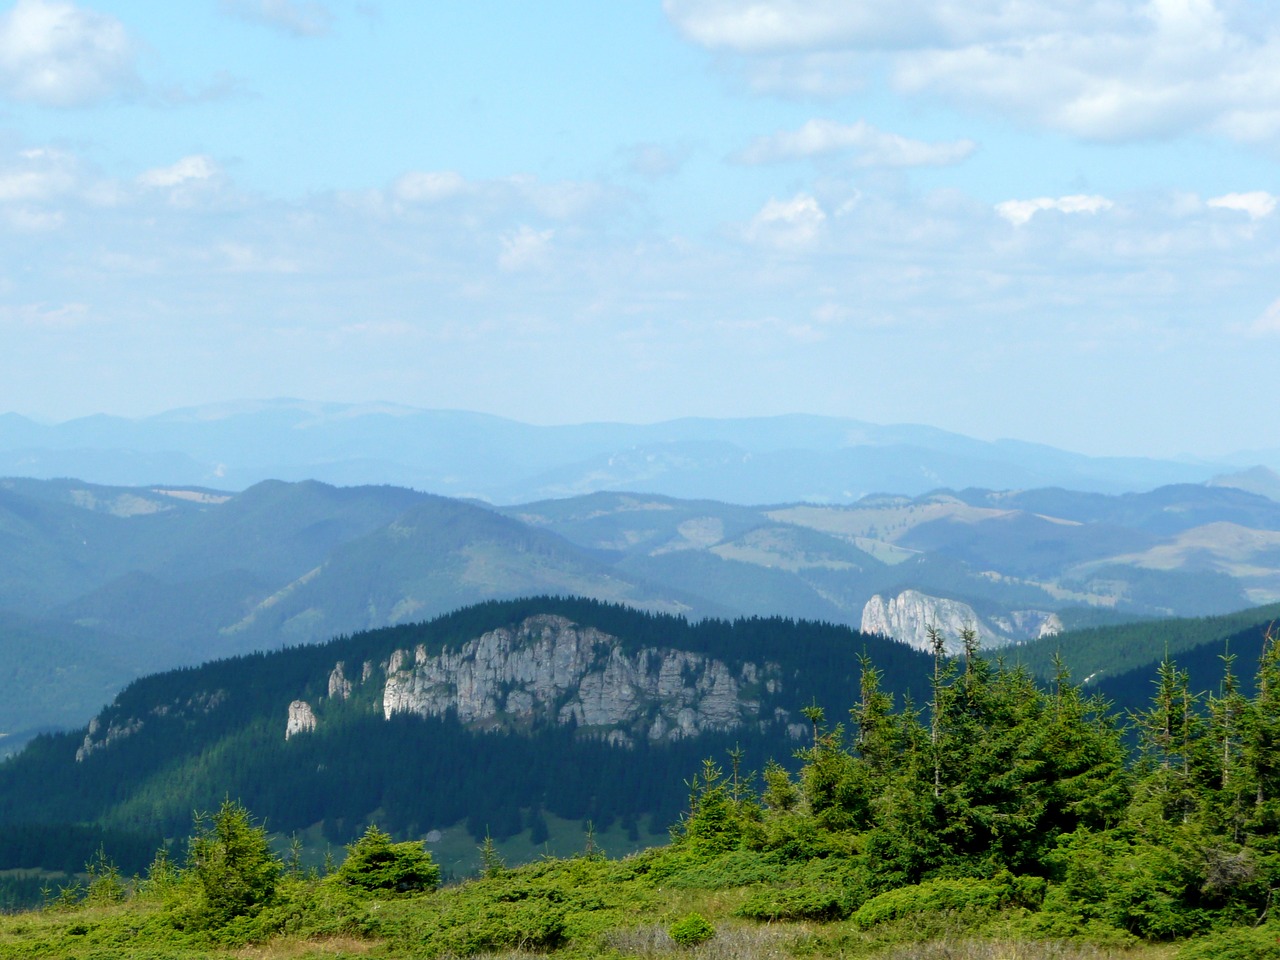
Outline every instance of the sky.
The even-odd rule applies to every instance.
[[[884,423],[919,422],[986,439],[1013,437],[1100,455],[1207,456],[1280,447],[1276,367],[1280,357],[1280,6],[1265,0],[796,0],[183,0],[20,0],[0,6],[0,408],[51,422],[101,412],[134,417],[230,399],[283,397],[475,410],[540,424],[813,413]]]

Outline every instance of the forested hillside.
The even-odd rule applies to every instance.
[[[577,857],[509,869],[488,839],[482,843],[482,877],[439,891],[440,871],[425,848],[368,827],[347,848],[345,861],[311,871],[273,854],[249,810],[228,798],[197,819],[186,846],[159,855],[136,882],[126,882],[105,851],[92,858],[86,887],[67,887],[45,914],[0,922],[0,952],[21,957],[154,954],[183,957],[250,944],[303,956],[320,947],[381,956],[667,955],[705,943],[736,957],[808,956],[1085,957],[1114,956],[1273,959],[1280,926],[1272,916],[1272,894],[1280,879],[1280,640],[1269,635],[1256,666],[1228,662],[1219,691],[1199,696],[1178,664],[1166,659],[1153,673],[1148,704],[1130,718],[1136,749],[1127,747],[1118,717],[1059,672],[1048,685],[1037,684],[1028,672],[982,658],[970,633],[959,656],[912,657],[920,695],[896,696],[873,655],[860,655],[847,723],[817,703],[806,707],[797,768],[750,764],[739,750],[695,764],[683,785],[684,804],[669,845],[618,861],[605,860],[589,841]],[[760,622],[717,626],[705,637],[709,651],[759,650],[779,639],[821,650],[801,625]],[[485,618],[475,609],[420,640],[443,651]],[[651,616],[650,633],[627,644],[633,653],[669,626]],[[602,607],[603,623],[631,622],[634,612]]]
[[[899,644],[833,625],[773,619],[687,621],[588,600],[544,598],[481,604],[429,622],[353,635],[325,644],[248,655],[135,680],[85,730],[41,736],[0,767],[0,824],[11,830],[23,824],[88,823],[170,837],[185,828],[193,808],[210,808],[230,792],[283,832],[314,828],[333,844],[347,842],[375,817],[383,827],[414,837],[464,820],[475,837],[489,831],[499,839],[535,829],[541,816],[592,821],[600,828],[641,820],[660,833],[678,814],[685,797],[683,782],[704,755],[722,756],[737,744],[753,767],[772,759],[789,764],[806,728],[802,710],[809,702],[848,703],[857,683],[857,656],[865,650],[883,664],[893,689],[923,695],[924,656]],[[394,682],[413,682],[412,664],[425,668],[442,657],[458,659],[485,635],[519,646],[519,626],[531,622],[546,636],[593,643],[583,664],[566,672],[545,712],[517,706],[518,681],[497,674],[494,689],[506,699],[480,714],[462,698],[495,663],[471,660],[429,681],[427,689],[454,684],[442,711],[390,707]],[[595,718],[608,698],[636,707],[606,724]],[[316,723],[286,738],[292,716],[304,707]],[[643,687],[645,663],[665,690],[646,700]],[[569,704],[583,704],[582,713],[565,715]]]

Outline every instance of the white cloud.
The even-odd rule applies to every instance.
[[[796,130],[779,132],[754,141],[736,157],[740,162],[751,164],[767,163],[851,152],[855,165],[863,167],[902,167],[951,165],[961,162],[972,153],[976,145],[970,140],[930,143],[883,131],[861,120],[851,124],[822,119],[812,119]]]
[[[8,169],[0,170],[0,203],[43,201],[69,193],[77,186],[74,157],[57,150],[40,148],[22,151],[19,155],[18,163]]]
[[[386,191],[363,199],[377,207],[388,200],[397,213],[410,216],[430,215],[428,209],[447,200],[458,201],[448,208],[454,213],[463,214],[470,221],[484,220],[541,219],[559,222],[578,221],[617,207],[625,194],[592,181],[546,181],[530,175],[519,174],[496,179],[469,180],[453,171],[411,171],[398,178]]]
[[[5,218],[11,227],[16,231],[24,233],[43,233],[61,228],[65,223],[66,219],[65,214],[60,211],[50,211],[19,207],[3,211]]]
[[[1128,140],[1193,131],[1209,132],[1248,142],[1280,137],[1280,8],[1270,5],[1246,8],[1229,0],[911,0],[891,5],[841,0],[665,0],[665,12],[689,40],[726,53],[745,69],[754,86],[807,94],[843,94],[885,64],[892,82],[902,92],[933,96],[1008,113],[1088,140]]]
[[[546,257],[555,231],[549,229],[538,231],[526,225],[522,225],[517,229],[506,234],[501,239],[502,249],[498,261],[501,268],[508,271],[520,270],[540,265]]]
[[[181,159],[171,166],[151,169],[139,175],[138,181],[142,186],[164,188],[177,186],[191,182],[206,181],[218,175],[219,169],[217,165],[210,157],[203,155],[191,155]]]
[[[48,106],[69,107],[98,102],[137,85],[134,69],[135,49],[123,25],[112,17],[57,0],[20,0],[0,18],[0,92],[11,99]]]
[[[811,244],[815,241],[827,217],[817,200],[811,195],[799,194],[791,199],[782,201],[771,198],[753,218],[745,229],[745,235],[748,240],[786,249],[802,248]]]
[[[1044,197],[1027,200],[1010,200],[997,204],[995,208],[999,215],[1017,227],[1029,222],[1036,213],[1041,211],[1052,210],[1064,213],[1094,213],[1113,208],[1113,202],[1105,197],[1093,195],[1070,195],[1057,198]]]
[[[678,172],[690,153],[687,148],[670,149],[655,143],[639,143],[623,151],[629,169],[634,173],[647,179],[654,180],[671,176]]]
[[[13,306],[0,306],[0,326],[17,326],[48,331],[57,331],[75,329],[83,326],[91,316],[87,303],[73,302],[54,306],[44,303],[31,303]]]
[[[392,195],[398,200],[411,203],[422,202],[433,202],[449,198],[462,192],[466,186],[466,181],[460,174],[450,171],[428,172],[410,172],[401,176],[392,186]]]
[[[58,229],[66,223],[66,214],[55,205],[78,197],[100,204],[104,193],[103,185],[86,181],[74,156],[61,150],[46,148],[33,148],[20,151],[10,163],[0,165],[0,215],[10,228],[20,233],[40,233]]]
[[[240,273],[291,274],[300,272],[301,266],[296,260],[286,257],[262,255],[253,245],[237,242],[224,242],[217,245],[215,252],[215,261],[231,272]]]
[[[796,50],[820,50],[845,45],[895,46],[924,39],[933,33],[931,19],[921,15],[929,5],[912,1],[894,4],[837,0],[664,0],[664,10],[688,38],[708,47],[750,53]]]
[[[1243,193],[1232,193],[1207,200],[1207,205],[1211,207],[1243,212],[1254,220],[1260,219],[1270,215],[1276,208],[1278,199],[1275,195],[1262,191]]]
[[[226,13],[248,21],[266,25],[297,37],[313,37],[327,35],[332,27],[333,15],[325,4],[317,2],[298,2],[294,0],[220,0],[220,8]]]
[[[1259,316],[1249,328],[1249,332],[1255,335],[1275,335],[1280,334],[1280,299],[1277,299]]]

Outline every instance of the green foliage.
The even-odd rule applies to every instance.
[[[440,870],[420,841],[393,843],[390,836],[371,824],[360,839],[348,847],[348,854],[342,865],[332,876],[333,881],[380,894],[402,894],[434,890],[440,881]]]
[[[650,872],[651,877],[672,888],[713,890],[780,881],[786,872],[787,866],[775,854],[739,849],[708,858],[683,851],[666,854]]]
[[[928,913],[949,913],[965,915],[966,919],[975,920],[988,915],[1013,901],[1015,892],[1011,883],[970,879],[937,879],[917,885],[898,888],[881,893],[861,906],[852,918],[861,928],[869,928],[882,923]]]
[[[282,864],[270,848],[265,829],[255,823],[248,810],[241,804],[227,799],[215,814],[196,814],[193,836],[189,839],[185,873],[196,894],[194,901],[188,904],[182,921],[187,925],[206,928],[224,925],[238,918],[254,914],[273,899],[282,871]]]
[[[722,769],[708,758],[703,764],[701,772],[690,781],[689,811],[673,831],[678,843],[698,857],[712,856],[737,848],[747,831],[760,820],[760,809],[753,801],[742,797],[736,784],[725,779]]]
[[[1280,928],[1272,924],[1260,927],[1233,929],[1190,941],[1179,949],[1175,956],[1177,960],[1280,960]]]
[[[161,846],[157,851],[144,877],[138,885],[138,894],[143,897],[162,901],[168,898],[177,887],[181,879],[179,870],[170,857],[166,847]]]
[[[487,877],[495,877],[501,874],[506,866],[493,841],[492,837],[487,834],[479,849],[481,861],[481,873]]]
[[[114,936],[93,912],[134,911],[185,944],[225,947],[278,937],[358,937],[379,941],[387,954],[434,957],[508,951],[559,951],[578,956],[612,948],[607,932],[628,924],[662,935],[652,916],[683,917],[669,932],[676,943],[691,944],[694,909],[710,929],[727,915],[769,923],[792,921],[838,925],[826,944],[884,945],[928,931],[984,935],[994,929],[1113,945],[1184,940],[1186,959],[1268,956],[1272,927],[1247,932],[1269,916],[1280,881],[1280,729],[1274,719],[1280,682],[1280,652],[1270,637],[1250,696],[1225,656],[1223,685],[1209,696],[1194,692],[1186,672],[1169,661],[1157,671],[1151,706],[1133,719],[1134,761],[1130,763],[1117,721],[1070,682],[1060,662],[1050,683],[1038,684],[1023,670],[978,657],[972,636],[959,658],[935,649],[927,710],[893,700],[867,658],[848,723],[827,726],[827,713],[815,705],[802,712],[811,724],[795,775],[776,763],[765,767],[757,796],[738,747],[730,749],[730,774],[708,759],[687,783],[688,809],[672,832],[672,845],[618,862],[596,851],[589,826],[587,855],[507,868],[490,837],[481,847],[481,877],[436,891],[441,873],[419,842],[396,843],[389,833],[370,826],[325,881],[283,868],[245,807],[226,801],[216,814],[198,818],[183,869],[176,869],[162,849],[134,896],[102,849],[89,866],[89,891],[73,881],[45,917],[61,931],[37,955],[65,955],[64,941],[101,945]],[[750,924],[722,927],[724,944]]]
[[[685,948],[692,948],[713,938],[716,932],[714,926],[701,914],[694,912],[687,915],[674,923],[668,929],[668,933],[672,940],[678,945]]]
[[[88,876],[88,883],[85,896],[86,902],[93,904],[102,904],[119,902],[125,898],[127,891],[117,866],[107,856],[104,848],[100,847],[91,860],[86,864],[85,869]]]
[[[736,911],[739,916],[761,921],[798,920],[832,921],[846,918],[862,905],[867,896],[867,869],[858,858],[830,857],[794,864],[774,876],[772,884],[754,889]]]

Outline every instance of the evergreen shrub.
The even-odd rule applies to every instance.
[[[1272,923],[1260,927],[1249,929],[1235,929],[1186,943],[1175,955],[1176,960],[1280,960],[1280,928]]]
[[[735,912],[740,916],[760,921],[797,920],[833,921],[848,918],[867,898],[867,871],[862,863],[837,858],[828,858],[790,867],[780,884],[757,887]]]
[[[711,939],[715,936],[715,929],[709,921],[699,913],[693,912],[674,923],[668,928],[668,933],[672,940],[681,947],[692,948]]]
[[[434,890],[440,882],[440,870],[420,840],[394,843],[389,835],[371,824],[360,839],[348,846],[348,857],[333,875],[333,881],[355,887],[370,893],[397,894]]]
[[[927,913],[967,913],[979,916],[989,914],[1012,902],[1015,890],[1008,883],[971,879],[937,879],[916,885],[889,890],[874,897],[862,905],[852,917],[859,927],[866,929],[881,923]]]

